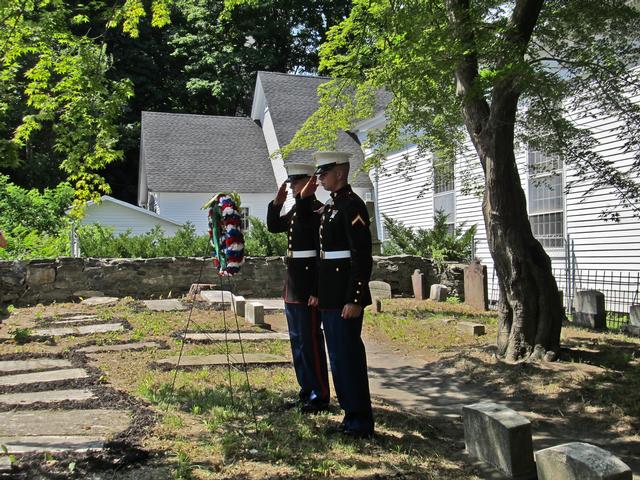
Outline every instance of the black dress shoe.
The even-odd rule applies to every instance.
[[[288,401],[283,404],[281,408],[281,410],[291,410],[299,407],[303,405],[303,402],[299,400],[295,400],[297,401]]]
[[[329,411],[329,404],[322,402],[316,402],[310,401],[304,403],[300,408],[301,413],[306,414],[314,414]]]

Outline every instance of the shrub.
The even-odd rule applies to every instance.
[[[145,258],[175,256],[207,256],[211,253],[208,244],[209,240],[207,235],[197,235],[193,224],[189,222],[180,227],[174,236],[166,237],[162,229],[157,226],[145,234],[139,235],[134,235],[129,231],[116,235],[111,227],[107,227],[96,224],[79,226],[77,230],[82,255],[87,257],[110,258]]]
[[[465,223],[460,224],[451,231],[447,223],[447,215],[442,211],[437,211],[434,217],[434,225],[432,229],[412,229],[395,220],[383,215],[385,228],[391,239],[383,244],[385,254],[393,254],[402,253],[431,258],[437,266],[442,266],[443,261],[466,261],[471,259],[473,238],[476,232],[476,226],[471,226],[468,230],[464,231]]]
[[[245,256],[281,256],[286,255],[287,245],[287,237],[285,233],[279,233],[275,234],[268,231],[266,224],[259,219],[254,217],[248,217],[252,227],[245,234]]]

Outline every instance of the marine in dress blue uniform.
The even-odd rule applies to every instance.
[[[372,303],[368,285],[372,268],[372,244],[366,205],[347,183],[349,170],[349,154],[338,152],[316,152],[314,156],[320,181],[325,189],[331,191],[331,197],[318,213],[320,218],[319,236],[318,289],[318,304],[325,333],[335,390],[340,406],[346,412],[340,428],[345,434],[356,437],[370,437],[375,431],[370,396],[365,349],[361,337],[364,307]],[[313,218],[312,197],[306,197],[308,190],[315,190],[315,179],[311,179],[302,196],[297,202],[304,222]]]
[[[315,169],[314,165],[298,164],[286,165],[288,176],[287,182],[281,186],[276,198],[268,204],[267,225],[269,231],[275,233],[286,232],[288,237],[288,247],[286,261],[286,277],[283,297],[285,301],[285,314],[287,319],[295,373],[300,387],[299,396],[300,409],[304,413],[313,413],[326,410],[330,397],[325,346],[323,333],[317,305],[309,305],[311,297],[317,297],[317,263],[318,249],[317,236],[319,219],[303,223],[299,221],[295,206],[281,217],[281,212],[286,196],[286,183],[290,183],[292,194],[296,195],[313,174]],[[319,208],[323,205],[313,197],[308,200],[312,208]]]

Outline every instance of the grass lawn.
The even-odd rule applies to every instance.
[[[135,300],[127,299],[112,307],[90,308],[70,303],[17,309],[1,328],[0,354],[9,355],[25,352],[58,354],[71,351],[79,345],[145,341],[157,341],[169,348],[93,354],[86,361],[103,372],[102,381],[144,403],[156,413],[156,423],[135,440],[151,455],[143,462],[104,471],[104,478],[135,479],[184,479],[331,478],[476,479],[482,476],[466,459],[459,418],[435,418],[373,400],[378,432],[373,440],[347,440],[334,431],[343,416],[337,408],[328,413],[310,416],[282,408],[285,401],[294,399],[298,389],[292,367],[251,368],[247,372],[221,367],[176,372],[153,369],[153,362],[178,354],[182,344],[175,335],[184,329],[190,311],[161,313],[145,311]],[[409,355],[440,364],[471,384],[483,386],[490,395],[525,402],[530,408],[534,429],[545,422],[557,422],[565,428],[577,430],[581,416],[590,415],[589,427],[627,439],[637,447],[640,422],[640,341],[622,335],[597,333],[568,326],[563,329],[563,350],[561,361],[550,364],[506,365],[495,358],[493,345],[498,324],[494,314],[475,311],[463,305],[394,298],[383,302],[383,314],[366,313],[364,332],[366,342],[403,355]],[[131,329],[115,333],[32,341],[27,335],[39,325],[67,312],[97,312],[102,321],[125,320]],[[236,328],[236,320],[230,312],[194,308],[190,330],[217,331]],[[243,342],[244,351],[290,356],[289,343],[281,341]],[[224,344],[185,344],[184,355],[202,355],[227,352]],[[485,324],[487,334],[478,338],[460,331],[456,324],[466,321]],[[283,315],[269,315],[266,321],[278,327],[286,324]],[[262,331],[239,319],[242,331]],[[232,353],[240,353],[239,343],[228,344]]]

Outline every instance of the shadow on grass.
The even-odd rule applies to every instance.
[[[402,412],[377,404],[375,412],[379,431],[372,440],[346,438],[336,431],[340,418],[338,408],[329,413],[307,416],[294,409],[286,410],[282,393],[263,388],[259,389],[236,388],[233,393],[225,386],[199,388],[184,386],[172,392],[170,384],[162,383],[148,386],[143,394],[154,403],[166,405],[200,417],[210,435],[206,441],[220,445],[224,465],[234,464],[234,478],[243,478],[241,464],[266,465],[261,478],[270,478],[269,469],[275,465],[287,471],[286,478],[352,478],[358,471],[358,478],[444,478],[474,478],[472,471],[462,465],[459,456],[464,446],[460,441],[451,439],[440,429],[431,425],[425,417],[407,412]],[[283,478],[281,473],[272,477]]]

